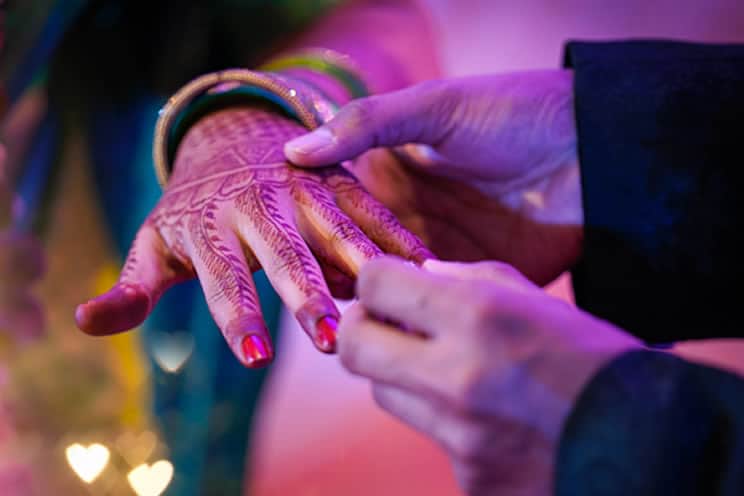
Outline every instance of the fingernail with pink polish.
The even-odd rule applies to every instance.
[[[336,347],[338,320],[332,316],[325,316],[316,322],[316,341],[319,347],[324,351],[330,353],[334,352]]]
[[[272,359],[272,353],[268,345],[260,336],[253,334],[244,337],[241,342],[241,349],[245,362],[248,367],[253,367],[258,368],[269,364]]]

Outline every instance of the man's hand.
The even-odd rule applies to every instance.
[[[256,367],[267,364],[274,357],[250,272],[263,268],[280,297],[321,351],[334,352],[339,313],[333,302],[327,282],[335,282],[336,295],[351,297],[353,281],[362,264],[386,251],[420,262],[431,256],[420,240],[405,230],[387,209],[372,198],[349,173],[339,167],[310,172],[287,164],[282,153],[282,143],[302,133],[302,126],[270,109],[257,107],[222,110],[203,118],[191,128],[179,146],[172,177],[160,201],[143,225],[133,244],[117,285],[105,294],[78,307],[76,316],[79,327],[90,334],[102,335],[132,329],[145,319],[163,292],[175,283],[197,276],[213,316],[232,350],[245,366]]]
[[[550,494],[554,457],[564,421],[586,382],[605,364],[623,352],[641,345],[633,338],[618,329],[544,293],[510,266],[494,262],[467,264],[426,261],[421,269],[399,260],[382,257],[365,265],[357,282],[360,301],[342,317],[339,332],[339,349],[342,362],[351,372],[372,379],[375,400],[383,408],[441,444],[450,455],[460,485],[470,495],[531,495]]]
[[[581,253],[583,216],[573,108],[573,77],[570,71],[555,70],[428,82],[400,91],[352,102],[324,127],[286,144],[284,153],[294,164],[311,167],[354,159],[353,172],[373,195],[385,204],[439,256],[446,259],[469,260],[497,259],[510,263],[538,284],[547,283],[572,265]],[[387,150],[366,151],[378,147],[397,147],[392,154]]]

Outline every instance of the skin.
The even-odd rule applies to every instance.
[[[250,272],[263,268],[286,304],[321,351],[333,352],[333,343],[324,342],[325,336],[318,334],[318,323],[323,319],[336,321],[339,317],[321,268],[321,262],[352,281],[363,264],[382,253],[382,249],[419,262],[431,256],[423,244],[400,225],[392,214],[371,197],[350,174],[340,167],[311,171],[288,166],[281,151],[281,144],[303,132],[303,127],[289,119],[277,116],[273,109],[254,106],[239,112],[233,109],[213,114],[191,128],[179,148],[174,173],[160,201],[137,236],[123,268],[119,284],[109,292],[77,309],[79,327],[95,335],[129,329],[142,322],[167,287],[194,276],[199,278],[213,317],[237,357],[250,366],[255,358],[245,351],[245,338],[254,336],[268,349],[268,336]]]
[[[88,334],[103,335],[129,330],[143,322],[163,292],[179,281],[198,276],[214,319],[239,360],[248,367],[264,366],[274,358],[250,273],[262,267],[287,307],[291,310],[321,351],[334,352],[338,313],[330,295],[351,297],[354,277],[363,263],[387,250],[418,262],[431,256],[420,240],[403,229],[390,211],[365,192],[356,179],[339,167],[317,172],[292,167],[283,157],[282,144],[303,133],[303,129],[274,110],[257,106],[229,109],[205,116],[191,128],[178,148],[169,185],[158,205],[145,222],[133,244],[118,283],[111,290],[79,306],[75,316],[79,327]],[[437,73],[427,23],[415,1],[357,0],[341,7],[290,42],[284,52],[306,47],[324,47],[349,55],[372,91],[389,91]],[[385,30],[373,27],[384,24]]]
[[[359,179],[440,257],[473,260],[495,259],[508,262],[450,263],[427,260],[420,269],[395,259],[376,259],[363,267],[356,286],[360,302],[342,318],[339,331],[341,361],[351,372],[370,379],[376,401],[382,408],[441,444],[450,456],[459,483],[469,495],[531,495],[551,493],[554,458],[565,418],[590,377],[617,355],[642,345],[630,334],[547,295],[536,286],[569,269],[581,254],[583,218],[571,71],[539,71],[432,82],[354,102],[321,128],[285,145],[285,154],[293,163],[311,168],[348,160]],[[685,343],[673,352],[711,365],[741,371],[741,339],[722,343]]]
[[[538,284],[550,282],[579,258],[583,236],[583,215],[573,112],[572,75],[571,71],[537,71],[525,73],[427,82],[400,91],[352,102],[324,127],[284,146],[286,157],[297,165],[312,167],[354,159],[353,172],[368,189],[389,208],[441,258],[465,261],[495,259],[510,263]],[[395,147],[392,152],[378,147]]]
[[[468,264],[427,261],[421,268],[387,257],[372,261],[364,267],[358,280],[359,301],[341,320],[339,350],[341,361],[348,370],[371,380],[375,401],[385,410],[439,443],[450,457],[457,480],[466,494],[507,496],[550,494],[555,453],[565,419],[585,384],[604,365],[623,352],[639,347],[639,342],[617,328],[546,294],[512,267],[494,261]]]

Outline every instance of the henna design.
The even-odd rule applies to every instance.
[[[340,167],[311,170],[295,168],[285,161],[282,149],[283,143],[305,131],[298,124],[267,109],[250,107],[217,112],[202,119],[188,131],[179,148],[171,181],[158,204],[146,222],[162,239],[167,256],[192,272],[197,262],[211,308],[229,343],[260,325],[260,307],[249,271],[258,269],[262,260],[272,282],[311,336],[316,336],[315,327],[322,317],[337,317],[322,270],[312,252],[336,255],[324,258],[343,271],[356,270],[360,262],[380,255],[382,247],[395,246],[394,253],[410,256],[420,252],[421,243],[401,227],[389,211],[373,201],[352,175]],[[122,274],[122,282],[132,280],[144,255],[139,253],[139,242],[135,242]],[[303,239],[296,221],[309,216],[318,222],[321,240]],[[344,263],[345,259],[356,260],[353,268]],[[344,213],[343,203],[353,207]],[[312,251],[307,243],[316,245]]]
[[[411,259],[420,263],[429,258],[434,258],[433,254],[420,239],[405,228],[391,211],[367,192],[358,181],[346,173],[345,175],[339,174],[334,175],[326,182],[336,195],[336,202],[363,230],[374,241],[385,251],[397,254]]]
[[[310,217],[316,216],[327,229],[326,237],[333,243],[341,247],[347,245],[360,254],[365,261],[379,256],[382,252],[347,215],[340,210],[326,182],[319,181],[317,177],[299,177],[293,188],[293,196],[299,204],[306,206]],[[323,254],[324,258],[338,259],[327,252],[329,251],[324,249]],[[347,268],[343,262],[341,269]]]
[[[308,295],[325,286],[322,276],[312,255],[297,231],[296,227],[285,220],[277,199],[277,188],[275,184],[257,182],[254,186],[237,197],[236,206],[239,211],[246,215],[253,227],[272,250],[275,255],[276,259],[280,261],[274,268],[285,273],[304,294]]]
[[[221,235],[216,224],[216,211],[218,207],[215,202],[211,202],[206,205],[202,217],[192,216],[189,225],[191,239],[196,251],[195,255],[203,261],[206,271],[216,281],[220,281],[217,285],[217,292],[212,294],[212,298],[223,298],[237,308],[254,314],[259,312],[258,302],[252,288],[252,281],[247,271],[245,261],[241,260],[227,244]]]

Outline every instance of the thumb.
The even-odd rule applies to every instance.
[[[436,145],[448,134],[452,121],[451,117],[460,100],[451,82],[432,81],[394,92],[353,101],[341,109],[335,117],[316,130],[287,142],[283,150],[288,160],[299,166],[322,166],[353,159],[371,148],[382,147],[393,147],[412,143]]]

